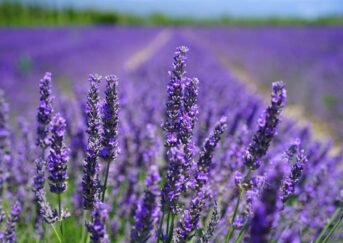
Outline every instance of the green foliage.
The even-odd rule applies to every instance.
[[[49,7],[45,7],[35,4],[22,4],[17,1],[7,1],[0,3],[0,26],[16,26],[59,25],[87,25],[91,24],[98,25],[172,25],[176,26],[183,25],[199,25],[203,26],[212,25],[236,25],[251,26],[274,25],[338,25],[343,24],[343,16],[331,16],[315,19],[287,18],[280,18],[276,17],[268,18],[239,18],[223,17],[214,19],[210,19],[176,18],[169,17],[159,13],[155,13],[149,16],[143,17],[112,11],[104,11],[89,9],[75,9],[70,7],[59,9]]]

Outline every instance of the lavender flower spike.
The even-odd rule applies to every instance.
[[[272,168],[272,169],[268,177],[268,182],[261,196],[261,200],[255,205],[254,215],[251,224],[251,228],[250,232],[251,242],[269,242],[269,234],[271,230],[278,211],[281,207],[281,203],[279,199],[279,193],[282,180],[285,172],[284,167],[279,163],[276,168]]]
[[[210,168],[212,165],[212,158],[216,147],[227,127],[227,119],[226,117],[222,117],[217,123],[215,126],[213,133],[206,139],[202,149],[197,168],[197,172],[195,176],[196,178],[196,188],[198,189],[202,187],[206,183],[208,179],[208,175]]]
[[[298,183],[302,175],[302,172],[306,163],[308,161],[306,156],[304,150],[301,150],[297,156],[296,162],[295,163],[292,167],[290,175],[287,177],[283,183],[281,190],[282,190],[282,194],[281,197],[283,202],[286,202],[295,191],[295,187]]]
[[[108,243],[110,242],[108,236],[106,232],[106,222],[108,218],[108,211],[105,204],[104,204],[100,201],[96,201],[94,204],[94,208],[92,214],[92,222],[90,223],[86,223],[86,226],[90,234],[90,238],[92,243]]]
[[[217,203],[218,202],[214,201],[213,206],[213,211],[205,234],[201,237],[200,242],[203,243],[209,243],[211,240],[217,227],[219,220],[219,215]]]
[[[183,171],[185,167],[187,167],[184,153],[180,147],[181,143],[181,136],[182,128],[181,124],[183,108],[183,85],[185,78],[185,70],[188,48],[183,46],[177,48],[175,53],[173,67],[173,71],[170,72],[170,80],[168,84],[167,91],[168,95],[166,107],[166,119],[163,126],[166,136],[165,149],[166,147],[166,159],[168,163],[167,176],[166,183],[162,190],[162,197],[163,211],[167,211],[171,210],[174,214],[177,210],[176,206],[181,190],[185,188],[185,184],[186,180],[184,178]]]
[[[185,182],[184,177],[181,173],[182,172],[182,168],[185,162],[185,156],[183,152],[178,148],[174,147],[168,152],[169,162],[168,167],[166,175],[166,182],[163,188],[161,193],[162,203],[162,210],[165,212],[171,210],[173,214],[179,211],[177,204],[181,192],[184,187]]]
[[[88,93],[86,110],[87,120],[87,127],[88,141],[85,160],[83,164],[83,176],[82,180],[83,202],[83,207],[88,210],[92,209],[95,202],[98,196],[99,192],[99,178],[98,180],[99,167],[98,160],[100,148],[100,128],[99,105],[99,90],[98,86],[101,80],[101,77],[97,75],[90,75],[89,82],[90,80],[90,88]]]
[[[102,190],[103,190],[102,195],[102,202],[104,200],[106,189],[110,163],[116,158],[118,151],[118,116],[119,105],[118,102],[118,92],[117,94],[118,81],[117,77],[113,75],[105,77],[107,84],[105,92],[106,96],[105,102],[102,108],[102,119],[103,123],[102,140],[102,149],[100,153],[101,157],[107,162],[105,181]]]
[[[177,226],[174,242],[179,243],[186,242],[192,238],[192,232],[197,229],[200,216],[201,216],[201,212],[204,206],[209,195],[206,188],[201,189],[191,201],[188,209],[186,209],[181,217],[179,224],[178,228]]]
[[[51,86],[51,73],[47,72],[44,77],[44,78],[40,80],[40,100],[37,117],[38,124],[37,131],[37,145],[39,145],[43,150],[47,148],[49,144],[49,127],[53,111],[52,102],[53,100]]]
[[[59,194],[65,191],[67,187],[66,180],[68,179],[67,172],[67,163],[69,159],[69,152],[68,148],[64,144],[64,135],[66,127],[66,123],[64,118],[58,113],[52,118],[51,124],[51,131],[52,135],[51,140],[51,146],[50,153],[48,157],[48,166],[50,185],[50,191],[54,193]]]
[[[168,95],[166,109],[166,120],[163,127],[166,132],[167,139],[166,143],[166,147],[169,148],[174,146],[179,142],[180,134],[180,119],[182,115],[183,95],[183,84],[184,80],[185,70],[188,48],[182,46],[176,49],[173,66],[173,71],[169,73],[170,75],[170,81],[168,85],[167,90]]]
[[[0,152],[3,153],[2,156],[9,155],[10,153],[10,143],[9,139],[10,133],[8,126],[9,118],[9,106],[5,99],[3,90],[0,90]]]
[[[185,162],[183,165],[183,171],[185,182],[185,187],[190,179],[191,166],[194,162],[193,161],[194,151],[193,132],[198,113],[198,108],[197,104],[198,96],[198,92],[199,86],[198,88],[199,81],[196,77],[192,79],[187,79],[185,83],[184,91],[183,106],[183,111],[180,120],[181,129],[180,136],[181,141],[184,146],[185,158]]]
[[[16,237],[16,232],[15,228],[20,216],[21,212],[21,206],[19,202],[17,200],[12,207],[11,210],[11,214],[9,218],[7,219],[6,226],[4,234],[4,242],[9,243],[13,243],[17,242]]]
[[[250,143],[248,148],[244,157],[245,164],[249,169],[254,170],[259,168],[261,164],[261,159],[266,153],[274,136],[277,134],[277,130],[280,119],[280,114],[286,102],[286,92],[285,85],[282,81],[278,81],[273,83],[272,87],[271,104],[260,118],[258,122],[259,127],[253,138],[252,142]]]
[[[132,229],[131,234],[131,242],[146,242],[150,238],[150,234],[157,220],[158,207],[157,206],[157,198],[159,194],[159,189],[158,184],[161,179],[156,165],[151,165],[149,170],[149,174],[146,179],[145,183],[147,188],[144,193],[144,197],[138,206],[135,217],[135,224]]]

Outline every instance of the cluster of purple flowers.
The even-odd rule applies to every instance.
[[[293,121],[287,118],[281,123],[281,112],[286,103],[286,84],[280,81],[273,83],[270,105],[265,109],[260,99],[229,78],[227,83],[218,82],[218,87],[213,87],[206,79],[208,70],[212,69],[214,74],[224,75],[222,70],[211,62],[205,68],[194,65],[202,83],[196,78],[189,78],[186,70],[189,48],[182,46],[176,49],[172,70],[169,74],[166,96],[153,93],[154,89],[161,90],[162,85],[155,80],[155,72],[148,74],[144,65],[134,72],[137,76],[124,77],[133,79],[133,87],[124,82],[119,93],[117,76],[90,75],[88,93],[82,96],[83,90],[76,90],[79,99],[56,99],[53,105],[51,73],[47,73],[40,83],[40,100],[36,122],[38,127],[33,134],[28,124],[21,120],[18,132],[12,124],[4,94],[0,92],[0,187],[2,195],[0,202],[0,224],[6,224],[0,234],[1,242],[17,242],[25,238],[24,225],[34,224],[35,232],[32,237],[40,241],[54,236],[58,242],[92,242],[96,243],[115,242],[253,242],[326,242],[330,239],[340,241],[343,236],[338,230],[342,220],[342,171],[339,166],[343,158],[343,153],[333,153],[331,144],[319,142],[312,137],[309,129],[295,126]],[[141,85],[140,78],[154,76],[154,82]],[[6,216],[4,208],[12,202],[11,212]],[[160,104],[162,99],[167,99],[164,114]],[[196,58],[202,58],[201,52],[194,52]],[[264,110],[259,120],[255,115]],[[32,137],[36,137],[36,143],[32,143]],[[26,191],[30,185],[33,191]],[[42,227],[45,222],[50,227]],[[162,130],[159,125],[163,119]],[[21,173],[18,177],[14,172]]]

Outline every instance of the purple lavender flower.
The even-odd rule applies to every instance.
[[[41,217],[45,220],[46,223],[51,224],[55,223],[58,219],[58,214],[57,210],[52,210],[46,198],[46,195],[44,187],[45,177],[45,162],[40,159],[35,160],[36,169],[36,173],[34,179],[34,181],[33,190],[35,194],[35,198],[37,206],[37,213],[40,217],[37,218],[36,221],[36,227],[39,227],[40,218]]]
[[[203,243],[209,243],[211,240],[217,227],[219,220],[219,215],[217,203],[218,202],[214,201],[213,206],[213,210],[210,221],[209,221],[207,229],[205,234],[201,237],[200,242]]]
[[[162,191],[162,200],[163,210],[176,212],[177,208],[176,204],[178,200],[181,190],[185,188],[186,178],[185,180],[184,169],[188,167],[184,152],[179,147],[181,143],[181,133],[182,129],[181,122],[183,116],[182,112],[184,99],[183,98],[183,83],[185,78],[186,54],[188,52],[188,48],[184,47],[180,47],[176,49],[173,66],[173,71],[169,73],[170,75],[170,81],[167,88],[168,95],[166,109],[166,119],[163,125],[163,128],[166,134],[166,140],[165,144],[166,150],[166,159],[168,162],[166,181]]]
[[[50,144],[51,146],[50,153],[48,157],[48,170],[50,174],[49,177],[50,183],[50,191],[54,193],[59,194],[65,191],[67,187],[66,180],[68,179],[67,172],[67,163],[69,159],[69,152],[68,148],[64,144],[64,136],[66,125],[65,119],[58,113],[52,118],[51,124],[51,131],[52,135]]]
[[[0,90],[0,151],[3,157],[4,156],[9,156],[10,152],[10,132],[8,127],[9,117],[9,106],[5,99],[3,90]]]
[[[17,200],[12,207],[11,209],[11,213],[10,217],[8,217],[4,234],[4,241],[8,243],[13,243],[17,241],[16,236],[16,230],[15,230],[17,222],[19,221],[19,217],[21,213],[21,206],[19,202]]]
[[[188,118],[188,125],[186,126],[188,129],[184,131],[183,137],[184,143],[184,144],[189,143],[189,140],[192,139],[194,126],[195,126],[196,119],[199,112],[197,103],[198,101],[199,79],[195,78],[190,79],[188,78],[185,83],[184,92],[184,111]]]
[[[195,176],[196,178],[196,188],[198,189],[202,187],[203,185],[207,183],[208,179],[208,175],[211,168],[213,166],[212,161],[213,154],[216,147],[227,127],[227,121],[226,117],[222,117],[217,123],[215,126],[213,133],[206,139],[201,152],[199,160],[197,166],[197,171]]]
[[[251,228],[250,235],[252,242],[268,242],[269,238],[269,234],[272,228],[276,217],[277,217],[278,211],[281,207],[279,198],[279,194],[280,188],[285,171],[283,166],[280,164],[274,169],[272,169],[268,177],[268,182],[263,191],[261,197],[260,201],[256,203],[255,207],[254,214],[251,224]]]
[[[185,209],[182,216],[181,217],[178,227],[176,229],[176,233],[174,241],[178,243],[185,242],[191,239],[192,237],[192,232],[198,228],[199,219],[204,206],[209,196],[207,189],[203,188],[203,189],[199,191],[196,195],[191,201],[188,209]]]
[[[138,205],[136,212],[135,219],[135,224],[132,229],[131,234],[131,242],[146,242],[150,238],[150,234],[157,220],[158,207],[157,206],[157,198],[159,194],[159,190],[158,183],[160,182],[160,178],[157,166],[152,164],[149,169],[149,173],[147,177],[145,182],[147,187],[144,193],[144,196],[142,200]]]
[[[185,70],[188,48],[182,46],[176,49],[173,66],[173,71],[169,73],[170,75],[170,81],[168,85],[167,90],[168,95],[166,109],[166,120],[163,125],[163,128],[166,132],[166,142],[165,147],[169,148],[173,147],[180,143],[180,131],[181,133],[180,124],[180,120],[182,116],[183,100],[183,84],[185,77]]]
[[[255,134],[252,141],[249,145],[244,158],[245,164],[249,169],[254,170],[258,169],[261,164],[261,159],[266,153],[274,136],[277,134],[277,130],[280,120],[279,116],[286,102],[286,93],[285,84],[281,81],[273,83],[273,90],[271,98],[271,104],[260,118],[258,122],[259,129]]]
[[[83,205],[84,209],[92,209],[95,202],[98,196],[99,190],[99,177],[98,179],[99,167],[98,160],[100,148],[100,128],[99,105],[99,90],[98,86],[101,80],[101,77],[97,75],[90,75],[89,82],[90,80],[90,87],[88,95],[87,108],[86,106],[87,122],[88,143],[87,147],[86,156],[83,166],[83,177],[82,181],[83,195]]]
[[[193,163],[193,159],[195,147],[193,140],[193,135],[195,124],[197,117],[199,111],[198,110],[197,102],[198,98],[198,84],[199,82],[197,78],[187,79],[184,86],[183,108],[182,115],[180,118],[180,127],[181,125],[180,133],[180,137],[181,141],[184,146],[185,162],[184,162],[182,170],[184,178],[184,186],[187,186],[187,184],[190,179],[191,167]]]
[[[298,183],[302,175],[303,169],[307,162],[307,157],[305,154],[304,150],[301,150],[297,156],[296,158],[297,158],[295,163],[292,167],[290,175],[285,179],[281,188],[282,192],[281,198],[283,202],[285,202],[289,199],[291,195],[293,195],[295,191],[295,187]]]
[[[53,100],[51,86],[51,73],[47,72],[44,77],[44,78],[40,80],[40,101],[38,111],[37,119],[38,123],[37,134],[38,135],[37,140],[37,145],[39,145],[42,149],[46,149],[48,146],[50,141],[49,140],[49,127],[53,111],[52,102]]]
[[[169,162],[166,177],[166,182],[161,192],[163,211],[171,210],[173,213],[177,213],[178,209],[177,204],[181,191],[184,185],[184,178],[181,173],[183,164],[185,163],[185,158],[184,153],[177,148],[172,148],[169,152]]]
[[[108,211],[106,205],[104,204],[100,201],[96,201],[94,204],[94,208],[92,214],[92,222],[90,223],[86,223],[86,226],[90,234],[90,238],[92,242],[93,243],[108,243],[109,239],[106,230],[106,224],[108,217]]]
[[[0,89],[0,196],[2,196],[3,192],[3,183],[6,179],[5,169],[6,167],[9,163],[11,159],[10,148],[10,132],[8,128],[8,118],[9,108],[8,104],[5,100],[4,96],[4,92]]]
[[[102,189],[103,190],[102,195],[102,200],[103,202],[106,190],[110,163],[116,158],[118,151],[118,137],[117,139],[118,133],[118,112],[119,108],[117,91],[118,81],[117,77],[113,75],[105,77],[107,84],[105,92],[106,96],[105,103],[103,104],[102,111],[103,130],[102,133],[102,149],[100,155],[107,163],[106,173],[104,185]]]

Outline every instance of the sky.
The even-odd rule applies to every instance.
[[[62,6],[69,5],[76,7],[85,8],[89,7],[101,9],[111,9],[141,15],[145,15],[158,12],[174,17],[184,16],[200,18],[214,18],[223,16],[246,17],[266,17],[277,16],[286,17],[290,16],[295,17],[313,18],[328,15],[343,15],[343,0],[33,0],[31,1],[45,3]],[[32,0],[23,0],[27,2]]]

